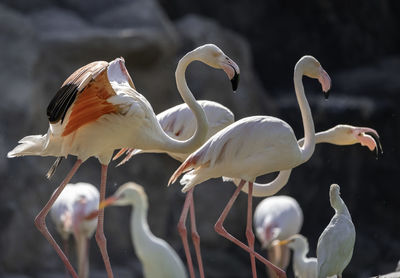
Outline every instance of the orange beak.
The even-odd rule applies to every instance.
[[[100,203],[99,206],[98,210],[95,210],[90,213],[84,217],[84,220],[91,220],[95,218],[100,214],[98,213],[106,207],[111,205],[116,201],[118,200],[117,197],[113,196],[111,196]]]
[[[276,244],[279,246],[285,245],[291,242],[291,240],[282,240],[284,241],[278,241],[280,242]]]

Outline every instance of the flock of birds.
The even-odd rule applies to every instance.
[[[50,126],[46,135],[32,135],[22,138],[17,146],[8,153],[8,157],[33,155],[58,157],[48,173],[48,177],[52,176],[60,162],[69,155],[77,156],[77,161],[35,219],[35,225],[53,247],[73,278],[87,278],[89,272],[88,253],[88,241],[94,233],[109,278],[113,277],[103,230],[104,220],[104,208],[109,205],[130,205],[134,208],[131,217],[131,233],[134,249],[142,264],[145,277],[187,277],[186,270],[180,258],[167,242],[152,235],[147,222],[147,197],[142,187],[132,182],[122,185],[112,197],[105,198],[108,163],[126,154],[120,164],[125,163],[135,155],[147,152],[166,153],[183,164],[171,176],[168,186],[184,174],[181,180],[186,197],[178,225],[178,231],[183,243],[190,278],[195,276],[187,235],[186,220],[190,210],[191,234],[201,278],[205,277],[200,247],[200,237],[196,229],[195,212],[193,193],[195,186],[209,179],[222,177],[224,181],[232,181],[237,187],[215,225],[215,231],[249,253],[253,278],[257,277],[256,259],[266,265],[272,277],[286,277],[285,270],[289,263],[290,249],[294,250],[293,265],[296,277],[341,277],[352,256],[355,239],[355,230],[349,211],[340,196],[340,187],[333,183],[329,192],[331,205],[336,213],[319,238],[316,258],[307,258],[308,246],[307,239],[299,233],[303,220],[303,214],[295,199],[287,196],[275,196],[266,198],[255,208],[254,223],[256,235],[263,247],[268,249],[268,260],[254,250],[252,196],[265,197],[274,195],[287,183],[293,168],[309,160],[317,143],[327,143],[339,145],[351,145],[359,143],[371,150],[381,151],[378,133],[370,128],[338,125],[326,131],[315,133],[312,115],[306,98],[302,81],[304,75],[319,81],[327,98],[331,83],[330,77],[314,57],[305,55],[296,64],[294,70],[294,87],[304,126],[305,139],[297,140],[290,125],[278,118],[267,116],[253,116],[234,121],[234,115],[228,108],[211,101],[196,101],[186,82],[185,70],[192,61],[200,61],[214,68],[223,70],[231,81],[233,90],[237,89],[240,71],[238,66],[215,45],[206,44],[189,52],[179,61],[175,76],[178,90],[185,103],[171,108],[156,116],[148,100],[137,91],[121,57],[110,62],[98,61],[79,68],[67,79],[46,108]],[[242,242],[230,234],[224,227],[224,222],[237,197],[242,190],[248,195],[246,234],[247,243]],[[100,191],[92,185],[84,183],[70,184],[71,179],[83,162],[92,156],[97,158],[101,165]],[[64,243],[64,252],[48,231],[45,220],[49,212]],[[75,239],[78,263],[78,274],[69,261],[67,239],[72,234]],[[273,172],[280,172],[276,179],[266,184],[255,183],[256,177]],[[112,158],[116,149],[121,150]]]

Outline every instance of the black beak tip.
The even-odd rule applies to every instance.
[[[327,100],[329,97],[329,91],[328,91],[324,93],[325,100]]]
[[[235,75],[234,76],[231,80],[232,88],[234,92],[237,90],[240,78],[239,79],[239,74],[236,73],[236,72],[235,70]]]

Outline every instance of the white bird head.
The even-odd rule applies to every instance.
[[[226,55],[224,53],[220,48],[213,44],[205,44],[195,49],[186,55],[191,55],[199,60],[212,67],[218,69],[223,69],[231,81],[233,90],[236,91],[239,81],[240,70],[237,64],[231,59]]]
[[[308,55],[306,55],[301,58],[296,64],[295,68],[295,72],[298,72],[302,74],[311,78],[318,79],[321,84],[322,88],[322,89],[325,93],[325,98],[328,98],[329,95],[328,92],[331,86],[331,80],[329,76],[325,70],[322,67],[317,59],[312,56]]]
[[[341,198],[340,197],[340,186],[337,184],[333,184],[330,186],[330,190],[329,193],[331,206],[334,208],[337,208]]]
[[[280,241],[276,244],[281,245],[286,245],[293,250],[307,250],[308,253],[308,246],[309,246],[307,238],[299,234],[296,234],[283,241]]]

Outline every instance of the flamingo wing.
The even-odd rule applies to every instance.
[[[87,84],[107,67],[108,63],[104,61],[97,61],[81,67],[77,70],[63,83],[62,87],[58,90],[56,94],[50,102],[47,108],[47,115],[50,123],[56,123],[60,121],[63,122],[65,117],[68,110],[74,102],[78,94]]]

